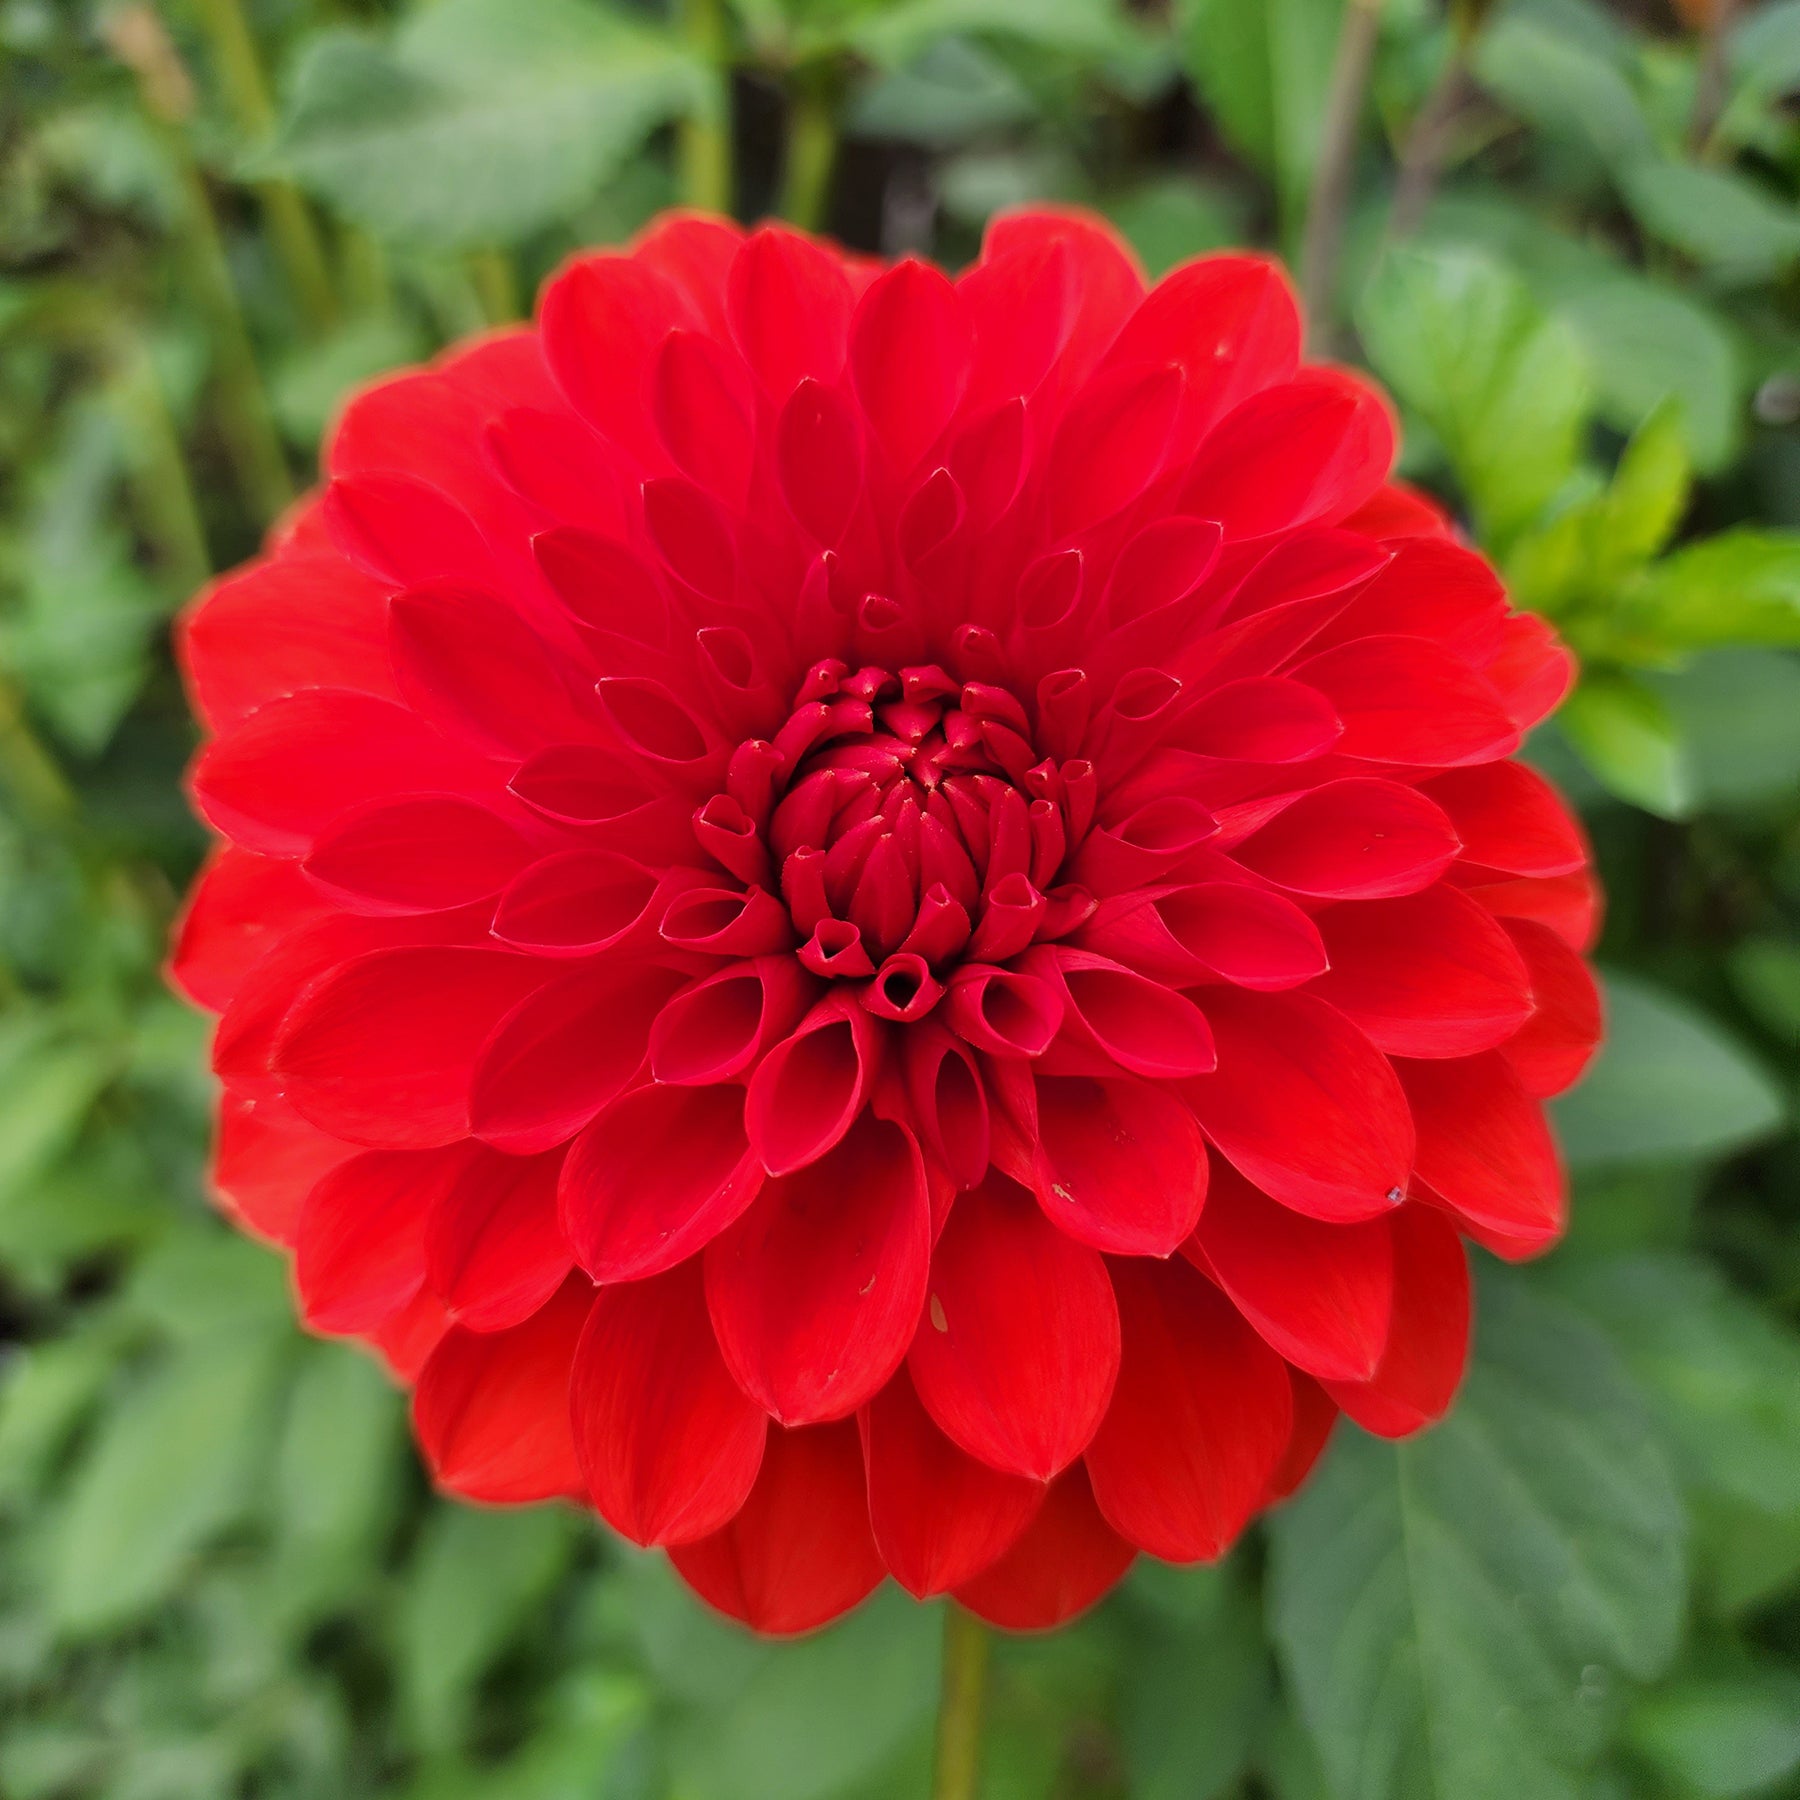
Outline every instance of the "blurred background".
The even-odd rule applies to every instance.
[[[1578,1192],[1569,1242],[1529,1271],[1483,1266],[1478,1364],[1450,1423],[1400,1448],[1341,1431],[1320,1477],[1217,1569],[1141,1569],[1078,1628],[998,1650],[985,1792],[995,1800],[1615,1800],[1800,1794],[1800,949],[1800,16],[1798,0],[1172,0],[610,0],[0,0],[0,1793],[7,1800],[460,1800],[870,1800],[925,1792],[939,1621],[890,1591],[824,1637],[770,1648],[710,1619],[665,1572],[571,1512],[464,1510],[432,1499],[406,1441],[400,1399],[361,1355],[294,1329],[280,1260],[227,1231],[204,1200],[204,1028],[159,979],[168,921],[203,846],[177,787],[193,738],[167,650],[170,614],[300,492],[345,386],[528,308],[537,281],[575,245],[620,240],[667,203],[782,214],[865,249],[967,260],[994,208],[1049,197],[1103,210],[1155,274],[1209,247],[1256,242],[1291,258],[1315,311],[1315,347],[1374,367],[1405,409],[1405,472],[1434,491],[1587,660],[1581,690],[1530,751],[1581,803],[1606,875],[1609,1048],[1558,1117]]]

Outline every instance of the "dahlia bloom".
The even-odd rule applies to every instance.
[[[1585,950],[1597,907],[1583,836],[1546,782],[1510,756],[1568,686],[1571,658],[1426,501],[1390,482],[1391,412],[1362,378],[1300,361],[1301,321],[1280,271],[1251,255],[1196,260],[1153,288],[1100,222],[1042,211],[999,220],[966,274],[861,260],[791,231],[669,216],[624,252],[581,255],[547,283],[535,325],[482,337],[354,397],[328,446],[325,486],[183,620],[183,666],[210,737],[191,773],[195,803],[221,837],[178,932],[175,978],[219,1018],[217,1194],[241,1226],[291,1250],[299,1308],[314,1330],[365,1338],[412,1389],[416,1438],[440,1486],[481,1503],[573,1498],[670,1560],[706,1601],[770,1633],[816,1627],[892,1576],[1010,1628],[1049,1627],[1096,1600],[1137,1555],[1208,1560],[1305,1476],[1340,1410],[1378,1434],[1410,1433],[1450,1403],[1469,1339],[1465,1236],[1508,1258],[1539,1252],[1563,1229],[1564,1183],[1540,1102],[1578,1075],[1599,1031]]]

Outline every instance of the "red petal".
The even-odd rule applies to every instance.
[[[1372,1379],[1366,1383],[1326,1383],[1328,1393],[1359,1425],[1384,1437],[1402,1437],[1444,1415],[1460,1382],[1468,1352],[1471,1310],[1467,1256],[1453,1225],[1430,1207],[1409,1203],[1392,1220],[1395,1264],[1395,1305],[1387,1346]]]
[[[1180,369],[1166,365],[1150,369],[1126,368],[1093,381],[1074,399],[1057,432],[1043,477],[1049,529],[1054,539],[1065,539],[1114,516],[1142,494],[1164,467],[1184,389]]]
[[[1501,650],[1483,671],[1498,692],[1515,724],[1524,732],[1554,711],[1574,683],[1576,662],[1548,622],[1533,614],[1517,614],[1504,621]]]
[[[892,470],[905,475],[940,435],[955,411],[968,379],[972,337],[955,289],[938,269],[910,257],[889,268],[868,287],[858,303],[850,328],[849,361],[855,388],[875,438],[884,445]]]
[[[1324,784],[1299,796],[1238,844],[1233,854],[1244,867],[1290,891],[1327,899],[1370,899],[1416,892],[1436,881],[1457,854],[1460,845],[1449,820],[1433,802],[1412,788],[1383,780],[1352,777]]]
[[[1278,1354],[1313,1375],[1361,1381],[1374,1371],[1386,1342],[1393,1301],[1394,1267],[1388,1220],[1330,1225],[1282,1206],[1258,1191],[1226,1164],[1214,1169],[1207,1205],[1194,1240],[1203,1265],[1250,1324]]]
[[[1534,770],[1518,762],[1496,762],[1448,773],[1425,784],[1425,791],[1445,811],[1462,843],[1462,856],[1467,862],[1519,875],[1554,876],[1579,871],[1590,861],[1587,844],[1577,820],[1549,782]]]
[[[462,1498],[489,1504],[521,1504],[584,1493],[570,1422],[570,1385],[576,1346],[595,1295],[583,1277],[573,1276],[541,1311],[509,1330],[482,1334],[454,1327],[435,1348],[420,1374],[411,1409],[415,1434],[436,1484]]]
[[[402,472],[361,472],[331,480],[321,504],[321,515],[332,542],[361,569],[381,579],[390,591],[442,579],[483,581],[493,576],[493,555],[474,519],[440,487]]]
[[[243,1228],[268,1241],[292,1246],[306,1196],[324,1175],[354,1154],[353,1147],[308,1125],[277,1096],[253,1099],[226,1090],[220,1098],[215,1144],[209,1174],[210,1184],[223,1209]]]
[[[1603,1033],[1600,996],[1591,972],[1576,952],[1547,927],[1528,920],[1510,920],[1506,927],[1529,969],[1534,1012],[1527,1024],[1503,1046],[1503,1053],[1529,1094],[1542,1098],[1563,1092],[1581,1077]]]
[[[230,725],[271,699],[305,688],[324,687],[390,697],[394,694],[386,641],[386,585],[335,556],[309,554],[253,563],[204,590],[182,620],[176,641],[198,714],[215,731]]]
[[[721,1349],[739,1385],[782,1423],[796,1426],[845,1416],[876,1392],[903,1359],[923,1304],[931,1244],[930,1214],[922,1163],[916,1146],[899,1127],[864,1113],[836,1149],[798,1173],[771,1179],[742,1218],[709,1247],[706,1259],[707,1294]]]
[[[384,796],[432,792],[478,792],[495,784],[488,763],[441,736],[417,716],[390,701],[344,691],[314,689],[273,701],[245,718],[201,752],[190,777],[196,803],[209,823],[247,848],[279,856],[302,854],[319,832],[351,804]]]
[[[634,258],[654,269],[683,293],[691,307],[717,335],[725,331],[725,292],[731,266],[745,235],[734,222],[709,214],[674,210],[661,213],[632,244]]]
[[[1326,694],[1297,680],[1269,676],[1241,678],[1213,689],[1177,725],[1180,744],[1206,756],[1261,762],[1284,763],[1308,760],[1333,747],[1343,733],[1343,723]]]
[[[470,1086],[479,1052],[498,1020],[544,979],[543,963],[488,950],[431,946],[376,951],[347,961],[306,992],[288,1016],[272,1051],[271,1066],[297,1110],[321,1128],[350,1141],[380,1147],[428,1149],[468,1135]]]
[[[653,449],[646,390],[657,347],[672,328],[693,322],[678,289],[643,262],[625,255],[601,254],[572,259],[545,284],[539,302],[539,325],[544,354],[558,386],[577,411],[604,436],[640,455]]]
[[[365,1341],[395,1382],[408,1388],[414,1384],[427,1360],[450,1328],[450,1322],[439,1300],[423,1287],[408,1305],[367,1334]]]
[[[1469,878],[1469,872],[1459,867],[1452,875],[1479,902],[1502,920],[1529,919],[1543,924],[1577,952],[1591,951],[1599,935],[1603,900],[1596,879],[1589,869],[1562,876],[1543,878],[1524,877],[1492,881]]]
[[[1208,1013],[1219,1049],[1219,1070],[1183,1085],[1210,1139],[1254,1185],[1284,1204],[1327,1221],[1345,1222],[1385,1215],[1404,1193],[1413,1162],[1414,1133],[1405,1095],[1390,1065],[1339,1012],[1310,994],[1257,995],[1219,988],[1207,993]]]
[[[783,400],[804,377],[830,382],[842,371],[853,300],[851,290],[838,259],[799,233],[777,226],[765,226],[747,236],[733,263],[728,281],[727,306],[733,335],[747,362],[771,395]]]
[[[1473,1236],[1500,1255],[1514,1260],[1538,1253],[1559,1238],[1567,1221],[1566,1179],[1541,1104],[1527,1094],[1502,1053],[1492,1052],[1454,1061],[1397,1064],[1418,1130],[1417,1173]]]
[[[1211,1036],[1203,1015],[1192,1002],[1163,984],[1091,952],[1054,947],[1028,953],[1020,968],[1059,982],[1067,999],[1066,1027],[1076,1039],[1094,1045],[1124,1070],[1153,1079],[1170,1079],[1207,1072],[1217,1063]]]
[[[1387,402],[1371,387],[1341,369],[1318,367],[1303,370],[1289,382],[1262,390],[1232,411],[1208,437],[1180,493],[1180,510],[1220,520],[1229,540],[1261,537],[1313,522],[1335,523],[1369,498],[1383,483],[1394,453],[1394,424]]]
[[[530,857],[530,849],[520,834],[489,808],[454,796],[422,796],[394,801],[380,801],[342,813],[316,840],[303,866],[312,880],[356,911],[399,915],[455,909],[495,895]]]
[[[1094,1604],[1116,1584],[1134,1559],[1136,1551],[1101,1517],[1084,1467],[1075,1464],[1052,1485],[1035,1518],[1012,1548],[980,1575],[956,1589],[954,1598],[970,1611],[999,1628],[1016,1631],[1048,1630],[1065,1623]]]
[[[1204,1202],[1207,1173],[1205,1143],[1192,1111],[1163,1086],[1134,1079],[1103,1080],[1084,1077],[1039,1077],[1037,1081],[1038,1143],[1029,1174],[1044,1214],[1063,1232],[1095,1248],[1124,1255],[1168,1256],[1192,1230]]]
[[[493,1331],[517,1325],[547,1302],[570,1272],[572,1257],[557,1220],[557,1183],[561,1158],[555,1155],[520,1158],[476,1148],[446,1193],[433,1206],[425,1234],[426,1281],[458,1324],[475,1331]]]
[[[389,606],[389,645],[396,682],[408,704],[452,736],[472,739],[484,750],[519,757],[582,733],[583,724],[549,647],[512,606],[480,590],[463,585],[439,584],[395,595]]]
[[[664,1270],[699,1250],[747,1208],[764,1179],[744,1133],[742,1091],[736,1087],[680,1088],[655,1085],[635,1089],[609,1105],[572,1144],[563,1169],[560,1204],[564,1228],[579,1263],[601,1282],[632,1280]]]
[[[1112,1275],[1119,1294],[1123,1345],[1118,1383],[1108,1413],[1085,1457],[1096,1500],[1108,1523],[1135,1545],[1169,1561],[1215,1560],[1234,1541],[1260,1502],[1288,1444],[1292,1423],[1291,1390],[1285,1366],[1206,1280],[1180,1259],[1162,1264],[1134,1259],[1115,1263]]]
[[[1118,1360],[1118,1313],[1100,1255],[1050,1227],[1022,1189],[998,1175],[958,1199],[933,1255],[927,1307],[913,1339],[908,1365],[919,1397],[940,1428],[964,1450],[995,1468],[1045,1482],[1079,1456],[1097,1427],[1111,1393]]]
[[[426,1231],[433,1211],[471,1161],[471,1146],[459,1145],[424,1151],[379,1151],[355,1156],[329,1170],[308,1194],[300,1214],[296,1241],[295,1282],[303,1318],[316,1330],[337,1334],[364,1333],[409,1303],[426,1279]]]
[[[571,1400],[577,1450],[593,1503],[615,1529],[642,1545],[688,1542],[720,1530],[737,1514],[752,1490],[765,1452],[766,1418],[732,1381],[713,1338],[697,1259],[652,1279],[602,1288],[577,1348]]]
[[[326,903],[293,862],[259,856],[225,844],[214,851],[191,890],[177,928],[170,966],[170,979],[193,1003],[212,1011],[224,1011],[252,966],[286,933],[326,911]]]
[[[1516,749],[1520,736],[1492,686],[1459,657],[1435,643],[1406,636],[1378,636],[1347,643],[1301,662],[1292,671],[1294,677],[1326,694],[1344,723],[1337,749],[1344,755],[1388,763],[1442,767],[1484,762]]]
[[[775,452],[782,491],[794,516],[822,545],[836,545],[847,526],[862,488],[863,449],[858,421],[847,402],[833,389],[808,378],[795,388],[781,411]]]
[[[820,1158],[843,1138],[861,1110],[879,1067],[881,1040],[876,1022],[854,1001],[832,993],[815,1007],[795,1032],[767,1053],[750,1081],[745,1110],[746,1128],[764,1166],[773,1176],[791,1173]]]
[[[1318,1383],[1297,1370],[1289,1368],[1293,1402],[1293,1426],[1286,1449],[1272,1476],[1262,1504],[1270,1507],[1291,1496],[1304,1484],[1323,1452],[1339,1417],[1339,1407]]]
[[[851,1421],[794,1431],[772,1429],[758,1479],[742,1509],[722,1530],[693,1543],[673,1546],[669,1558],[678,1572],[708,1604],[766,1634],[789,1635],[812,1630],[853,1607],[881,1581],[884,1570],[870,1527],[857,1429]]]
[[[586,955],[615,946],[636,929],[647,932],[661,913],[650,904],[658,893],[657,876],[631,857],[606,850],[573,849],[549,855],[527,867],[503,892],[494,916],[493,935],[500,941],[540,955]]]
[[[1492,915],[1457,889],[1440,884],[1415,895],[1366,903],[1350,902],[1330,908],[1319,918],[1331,966],[1310,990],[1342,1010],[1379,1049],[1391,1054],[1427,1058],[1464,1056],[1495,1047],[1515,1034],[1531,1015],[1531,991],[1526,965]]]
[[[872,1528],[877,1546],[890,1573],[915,1597],[928,1598],[973,1579],[1015,1543],[1041,1505],[1046,1490],[1036,1482],[1000,1472],[965,1454],[931,1422],[903,1368],[875,1397],[860,1417]]]
[[[582,965],[530,994],[501,1020],[481,1051],[471,1081],[470,1124],[472,1135],[516,1155],[545,1150],[568,1140],[623,1090],[643,1065],[652,1022],[682,978],[674,972],[657,968]]]
[[[789,1032],[817,989],[791,957],[771,955],[729,966],[681,991],[667,1002],[652,1025],[649,1041],[652,1071],[659,1082],[680,1085],[709,1085],[727,1080],[751,1066],[765,1045]]]
[[[660,437],[678,466],[699,485],[732,505],[741,504],[748,484],[754,450],[754,398],[744,365],[724,348],[698,332],[673,331],[664,340],[657,357],[653,379],[653,412]]]

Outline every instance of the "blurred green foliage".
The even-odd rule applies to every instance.
[[[1484,1272],[1479,1356],[1460,1409],[1439,1432],[1396,1448],[1344,1431],[1316,1482],[1217,1570],[1144,1569],[1078,1628],[999,1647],[984,1791],[994,1800],[1607,1800],[1800,1794],[1800,937],[1800,0],[1664,8],[1662,0],[1229,0],[413,0],[0,0],[0,1337],[0,1793],[9,1799],[866,1800],[924,1792],[939,1653],[935,1615],[890,1592],[821,1638],[772,1648],[713,1621],[665,1571],[569,1513],[453,1509],[427,1495],[387,1381],[355,1352],[294,1330],[280,1264],[212,1219],[202,1198],[204,1029],[160,985],[167,921],[202,846],[177,791],[191,736],[165,646],[169,614],[204,576],[245,556],[305,474],[345,387],[520,308],[556,259],[679,200],[825,225],[860,247],[966,259],[993,208],[1048,197],[1105,209],[1155,272],[1223,242],[1263,241],[1308,262],[1320,344],[1374,366],[1404,408],[1407,474],[1439,493],[1586,660],[1580,692],[1531,751],[1583,804],[1607,877],[1610,1046],[1558,1115],[1578,1193],[1571,1240],[1538,1269]],[[1375,24],[1368,70],[1333,111],[1347,43]]]

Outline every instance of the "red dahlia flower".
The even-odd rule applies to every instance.
[[[1127,251],[1095,220],[1042,213],[1003,219],[959,280],[915,260],[883,268],[792,232],[673,216],[624,253],[581,256],[547,284],[536,326],[493,334],[361,393],[331,439],[326,484],[252,564],[202,595],[181,633],[195,703],[212,735],[192,774],[197,805],[222,836],[180,930],[177,979],[220,1018],[218,1193],[244,1227],[290,1248],[306,1322],[369,1340],[413,1388],[416,1435],[440,1485],[479,1502],[576,1498],[672,1562],[706,1600],[768,1632],[804,1631],[855,1604],[887,1574],[1013,1628],[1054,1625],[1104,1593],[1136,1555],[1209,1559],[1304,1476],[1340,1408],[1373,1432],[1406,1434],[1444,1411],[1469,1335],[1464,1234],[1509,1258],[1540,1251],[1563,1227],[1563,1182],[1540,1102],[1579,1073],[1599,1024],[1582,952],[1596,912],[1583,837],[1545,781],[1509,756],[1566,689],[1571,659],[1425,501],[1389,483],[1391,414],[1358,376],[1300,363],[1300,319],[1278,269],[1247,255],[1195,261],[1148,292]]]

